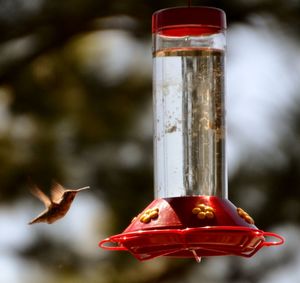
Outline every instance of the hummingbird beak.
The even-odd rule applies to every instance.
[[[77,192],[88,189],[91,187],[87,186],[76,190]]]

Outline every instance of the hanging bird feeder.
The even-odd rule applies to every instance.
[[[284,240],[281,236],[260,230],[255,226],[253,218],[244,210],[233,205],[227,198],[227,179],[225,151],[225,142],[224,63],[226,19],[223,10],[207,7],[180,7],[161,10],[154,13],[152,21],[154,66],[153,70],[154,124],[155,131],[154,142],[155,200],[132,220],[131,224],[120,234],[112,236],[100,242],[99,246],[108,250],[127,250],[140,260],[146,260],[160,256],[183,257],[193,257],[199,262],[201,257],[231,255],[250,257],[263,247],[283,244]]]

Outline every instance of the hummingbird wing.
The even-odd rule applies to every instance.
[[[48,196],[43,193],[37,186],[35,186],[30,188],[31,193],[43,202],[46,208],[49,208],[50,204],[51,206],[51,201]]]
[[[66,191],[64,187],[58,183],[55,182],[52,186],[51,189],[51,198],[52,202],[56,203],[56,204],[60,203],[60,202],[62,199],[65,192]]]

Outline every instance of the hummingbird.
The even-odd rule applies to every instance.
[[[28,223],[29,224],[44,222],[50,224],[56,221],[65,216],[69,209],[77,193],[81,191],[89,188],[89,186],[77,189],[66,189],[58,183],[54,183],[51,188],[51,199],[42,191],[36,186],[33,186],[30,191],[35,196],[44,203],[46,209],[40,214],[35,218]]]

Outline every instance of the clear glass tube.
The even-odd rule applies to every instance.
[[[227,198],[227,179],[225,149],[224,69],[225,31],[225,15],[221,10],[204,7],[193,7],[189,8],[173,8],[159,11],[154,15],[153,40],[153,84],[154,106],[154,152],[155,198],[175,197],[190,195],[203,195]],[[207,13],[215,13],[213,17],[208,17],[207,22],[201,25],[201,15],[207,15]],[[213,22],[220,17],[220,21]]]

